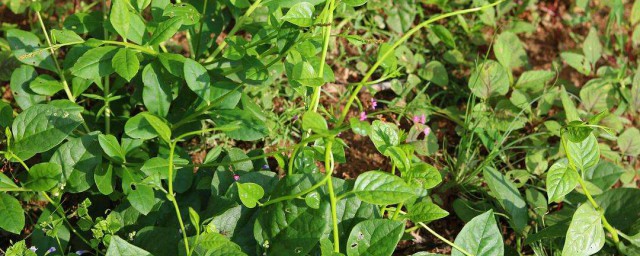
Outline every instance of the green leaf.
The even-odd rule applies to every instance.
[[[493,211],[490,210],[471,219],[462,229],[456,238],[454,243],[473,255],[485,255],[504,256],[504,246],[502,237],[497,225]],[[453,256],[462,256],[465,254],[454,248],[451,254]]]
[[[387,43],[383,43],[378,50],[377,61],[381,63],[380,66],[387,70],[392,70],[396,69],[397,65],[397,59],[394,53],[395,53],[394,49],[393,49],[391,44]]]
[[[314,7],[312,3],[306,2],[301,2],[292,6],[286,14],[281,18],[284,20],[300,27],[308,27],[312,26],[314,21],[313,17]]]
[[[13,117],[13,109],[10,104],[7,103],[3,101],[0,101],[0,127],[9,127],[12,123],[14,118]]]
[[[38,95],[29,88],[31,82],[38,76],[35,70],[32,66],[22,65],[11,74],[10,82],[10,86],[12,94],[18,106],[23,110],[46,100],[45,96]]]
[[[163,12],[163,16],[167,16],[171,18],[176,17],[181,18],[183,25],[189,26],[195,24],[199,22],[201,18],[201,14],[193,5],[186,3],[177,3],[175,4],[169,4],[165,7]]]
[[[290,78],[294,82],[303,86],[315,87],[322,86],[324,82],[323,77],[321,77],[310,62],[304,61],[300,61],[294,65]]]
[[[225,38],[225,41],[229,47],[224,51],[223,56],[225,58],[231,60],[236,60],[236,61],[241,59],[245,56],[246,52],[244,45],[248,42],[239,36],[231,36],[233,37],[229,37]]]
[[[147,112],[142,112],[127,121],[125,125],[125,132],[128,136],[132,138],[148,140],[159,136],[163,140],[168,143],[172,142],[171,141],[171,131],[167,124],[159,118]]]
[[[511,217],[510,221],[515,231],[522,233],[527,225],[528,221],[528,209],[526,203],[522,197],[515,184],[510,180],[493,168],[487,166],[483,172],[485,180],[494,196]]]
[[[119,237],[114,235],[111,238],[108,249],[107,248],[106,256],[152,256],[151,254],[144,250],[131,244]]]
[[[572,121],[567,124],[566,129],[564,133],[569,141],[576,143],[582,142],[584,140],[591,134],[592,130],[592,128],[585,125],[585,123],[581,121]]]
[[[575,188],[578,184],[579,174],[574,170],[568,166],[566,161],[558,161],[552,165],[547,173],[546,182],[546,188],[549,200],[548,199],[549,203],[555,202],[561,199]]]
[[[363,5],[366,3],[367,3],[368,0],[343,0],[342,2],[349,6],[355,7]]]
[[[546,70],[529,70],[531,71],[526,71],[520,75],[515,85],[515,88],[522,89],[529,92],[540,92],[544,89],[545,85],[551,81],[555,76],[555,72],[550,71]]]
[[[381,205],[401,203],[416,195],[415,194],[414,189],[404,182],[401,178],[391,174],[379,171],[369,171],[360,174],[356,180],[353,191],[358,198],[363,201],[368,203]]]
[[[504,67],[499,63],[492,60],[487,60],[478,66],[471,74],[469,81],[469,87],[474,95],[483,99],[487,99],[497,95],[505,95],[509,89],[509,81],[508,74]]]
[[[113,167],[110,163],[106,168],[98,166],[100,167],[94,172],[94,177],[95,183],[101,194],[108,195],[114,192],[115,181],[113,178]]]
[[[430,81],[439,86],[444,86],[448,85],[449,79],[447,71],[442,63],[438,61],[430,61],[425,67],[419,71],[420,77],[426,80]]]
[[[130,9],[131,4],[129,0],[113,0],[111,5],[110,12],[109,20],[112,26],[121,37],[126,41],[130,28],[132,16],[135,11]]]
[[[560,55],[563,60],[570,66],[575,69],[579,72],[585,75],[589,75],[591,72],[591,66],[588,59],[585,56],[578,53],[570,52],[562,52]]]
[[[441,219],[449,215],[449,213],[441,208],[437,205],[431,202],[418,202],[409,208],[409,212],[408,212],[407,216],[413,223],[420,222],[428,223],[435,220]]]
[[[400,144],[399,132],[398,127],[392,123],[388,123],[376,120],[371,124],[370,138],[379,152],[384,153],[388,147],[396,146]]]
[[[13,197],[6,193],[2,192],[0,195],[0,228],[12,233],[16,234],[20,234],[25,224],[25,220],[24,211],[19,201]]]
[[[500,63],[504,67],[510,70],[526,65],[528,61],[526,52],[522,43],[517,36],[517,35],[510,31],[506,31],[497,36],[495,43],[493,46],[494,53],[497,59]]]
[[[607,190],[617,182],[622,174],[625,173],[623,168],[615,164],[605,161],[601,161],[595,166],[587,169],[584,174],[586,179],[603,190]]]
[[[129,82],[137,73],[140,67],[140,64],[135,52],[127,48],[120,48],[117,52],[113,57],[112,62],[113,69],[123,78]]]
[[[105,135],[101,133],[98,137],[99,143],[102,149],[107,156],[114,160],[118,163],[124,163],[126,160],[125,155],[126,155],[124,151],[120,145],[116,137],[110,134]]]
[[[248,110],[232,109],[234,110],[222,110],[214,112],[212,115],[213,120],[219,125],[230,125],[237,124],[239,121],[238,129],[234,129],[229,131],[225,131],[226,135],[235,140],[250,141],[258,140],[265,137],[269,132],[264,121],[258,118],[252,111]]]
[[[70,30],[63,29],[63,30],[52,29],[51,32],[51,40],[52,40],[54,44],[58,44],[77,43],[82,43],[85,41],[81,37],[74,32]]]
[[[200,217],[197,211],[196,211],[191,207],[189,207],[189,216],[191,224],[196,228],[196,234],[200,234]]]
[[[411,169],[405,174],[402,175],[408,183],[413,187],[419,187],[423,189],[430,189],[436,186],[442,182],[442,176],[438,170],[433,166],[429,164],[425,163],[415,163],[411,165]]]
[[[254,208],[258,202],[264,195],[264,189],[260,185],[253,183],[240,183],[236,182],[238,189],[239,197],[241,201],[246,207],[250,208]]]
[[[311,130],[316,133],[321,133],[319,134],[326,133],[328,130],[328,126],[326,121],[322,115],[312,111],[307,111],[302,117],[302,126],[303,130]]]
[[[347,256],[354,256],[363,255],[372,256],[383,256],[392,254],[404,232],[405,225],[403,222],[385,219],[373,219],[371,220],[366,220],[359,223],[351,230],[347,244]]]
[[[587,37],[586,37],[582,48],[585,58],[594,66],[601,56],[603,50],[602,45],[599,40],[597,30],[592,26]]]
[[[162,67],[156,62],[152,62],[143,69],[142,75],[143,87],[142,96],[144,104],[148,110],[152,113],[162,117],[166,117],[169,111],[173,98],[171,85],[168,79],[162,72]]]
[[[310,207],[314,209],[319,209],[321,201],[320,196],[320,194],[316,191],[310,193],[305,196],[305,203]]]
[[[115,71],[113,67],[112,60],[119,48],[112,46],[104,46],[91,49],[86,52],[78,59],[70,70],[73,75],[83,78],[92,80],[100,77],[104,77],[110,75]]]
[[[177,77],[184,78],[184,63],[186,59],[184,56],[178,54],[168,53],[158,53],[158,59],[166,71],[172,75]]]
[[[47,96],[51,96],[63,89],[62,83],[54,78],[46,74],[37,76],[34,80],[29,83],[29,88],[34,92],[38,94]]]
[[[591,133],[586,139],[578,143],[567,140],[564,144],[569,164],[577,169],[583,171],[591,167],[596,165],[599,161],[600,155],[600,151],[596,137]]]
[[[184,76],[186,81],[189,88],[194,92],[203,100],[208,104],[210,104],[210,90],[211,84],[210,77],[205,68],[199,63],[191,59],[186,59],[184,63]]]
[[[634,157],[640,154],[640,130],[634,127],[632,127],[627,129],[617,138],[617,142],[621,153],[625,155]]]
[[[49,51],[40,46],[40,39],[33,33],[17,29],[11,29],[6,32],[6,38],[14,56],[22,63],[46,69],[57,73],[57,69]]]
[[[94,134],[90,134],[77,138],[73,138],[59,147],[51,157],[50,162],[59,164],[62,168],[63,175],[65,183],[65,190],[74,193],[82,192],[88,190],[94,183],[93,176],[95,171],[99,166],[102,161],[102,151],[98,141],[98,136]]]
[[[436,25],[431,28],[435,35],[446,45],[451,48],[456,48],[456,45],[455,40],[453,34],[444,26],[440,25]]]
[[[34,165],[29,169],[29,173],[27,179],[25,183],[25,187],[35,191],[47,191],[55,187],[59,183],[61,174],[62,174],[62,169],[60,165],[56,163],[41,163]]]
[[[183,23],[183,19],[179,17],[174,17],[160,23],[149,40],[148,45],[158,45],[163,42],[169,39],[178,32]]]
[[[56,146],[69,136],[70,133],[84,121],[79,113],[72,113],[51,105],[35,105],[25,110],[17,116],[12,125],[12,131],[14,138],[12,144],[11,151],[23,160],[27,160],[37,153],[45,152]]]
[[[228,239],[222,235],[217,233],[206,233],[196,237],[188,237],[189,244],[193,246],[195,252],[191,255],[209,255],[214,256],[218,255],[223,256],[247,256],[238,245],[232,242]],[[184,241],[180,241],[178,247],[180,251],[179,255],[187,255],[183,246]]]
[[[562,253],[563,256],[576,256],[591,255],[597,253],[604,246],[605,240],[605,236],[600,215],[589,203],[584,203],[578,208],[574,214],[566,234],[565,242]]]
[[[560,92],[561,96],[561,100],[565,113],[567,117],[567,121],[578,121],[581,119],[580,118],[575,105],[571,99],[570,98],[564,86],[560,86],[561,90]]]
[[[640,1],[636,0],[633,5],[632,7],[629,22],[633,25],[639,22],[640,20]]]
[[[131,206],[144,215],[146,215],[152,210],[155,203],[154,192],[152,188],[146,185],[140,184],[132,185],[131,191],[127,194],[127,199],[131,204]]]

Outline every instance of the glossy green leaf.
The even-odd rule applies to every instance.
[[[0,228],[9,232],[16,234],[20,234],[25,224],[25,220],[24,211],[19,201],[13,197],[6,193],[2,192],[0,195]]]
[[[576,256],[591,255],[597,253],[604,246],[605,240],[605,236],[600,215],[589,203],[584,203],[578,208],[574,214],[566,234],[565,243],[562,252],[562,256]]]
[[[504,245],[500,230],[498,228],[495,217],[492,210],[491,210],[475,217],[464,226],[456,238],[454,243],[473,255],[489,255],[500,256],[504,255]],[[462,256],[465,254],[454,248],[451,255],[454,256]]]
[[[591,133],[586,139],[581,142],[577,143],[567,140],[564,144],[567,155],[568,161],[569,159],[569,164],[579,170],[583,171],[591,167],[596,165],[599,161],[600,155],[600,151],[596,137]]]
[[[152,113],[162,117],[166,117],[169,111],[173,98],[171,85],[168,79],[162,72],[162,67],[156,62],[152,62],[145,67],[142,73],[143,88],[142,95],[143,101],[148,110]]]
[[[33,33],[17,29],[11,29],[6,32],[6,38],[13,54],[19,61],[25,64],[46,69],[57,73],[57,69],[49,51],[42,49],[45,47],[40,45],[40,39]]]
[[[111,3],[109,21],[113,27],[122,38],[126,41],[128,36],[131,24],[131,18],[133,10],[130,10],[131,4],[129,0],[113,0]]]
[[[12,125],[12,132],[14,137],[11,148],[12,152],[23,160],[29,159],[37,153],[48,151],[59,144],[68,137],[71,132],[83,122],[83,120],[79,113],[73,113],[56,107],[51,105],[35,105],[25,110],[17,116]]]
[[[131,204],[131,206],[144,215],[146,215],[152,210],[155,203],[154,192],[152,188],[146,185],[140,184],[132,185],[131,191],[127,194],[127,199]]]
[[[253,183],[236,183],[238,189],[239,197],[241,201],[246,207],[250,208],[254,208],[258,202],[264,195],[264,189],[260,185]]]
[[[206,69],[199,63],[195,61],[190,59],[186,59],[184,63],[184,76],[186,81],[189,88],[194,92],[203,100],[208,104],[210,104],[210,95],[211,81]]]
[[[396,146],[400,144],[399,132],[398,128],[394,124],[390,123],[383,122],[375,119],[371,126],[371,131],[369,135],[372,141],[379,152],[384,153],[388,147]]]
[[[103,46],[88,50],[78,59],[70,70],[73,75],[83,78],[92,80],[101,77],[105,77],[115,72],[113,67],[112,60],[119,48],[112,46]]]
[[[174,17],[160,23],[149,40],[148,45],[158,45],[163,42],[169,39],[175,35],[183,24],[183,19],[179,17]]]
[[[125,79],[125,80],[130,81],[137,73],[140,67],[140,63],[137,57],[135,52],[127,48],[120,48],[113,57],[112,61],[112,65],[115,72]]]
[[[405,174],[403,172],[403,178],[412,186],[416,186],[425,189],[430,189],[436,186],[442,182],[442,176],[438,170],[433,166],[429,164],[423,163],[411,164],[411,169]]]
[[[319,114],[315,112],[309,111],[307,111],[302,117],[302,126],[303,130],[311,130],[316,133],[326,133],[328,129],[327,123],[324,117],[323,117]]]
[[[151,256],[151,254],[144,250],[131,244],[118,236],[112,236],[108,249],[107,248],[106,256]]]
[[[438,38],[446,45],[451,48],[456,48],[456,45],[455,40],[453,34],[444,26],[440,25],[436,25],[431,28],[431,29]]]
[[[178,3],[174,4],[169,4],[164,8],[163,12],[163,16],[167,16],[171,18],[176,17],[181,18],[183,25],[193,25],[199,22],[201,18],[200,12],[192,5],[188,3]]]
[[[240,256],[244,256],[248,255],[244,253],[238,245],[232,242],[228,239],[222,235],[217,233],[205,233],[196,238],[197,237],[189,237],[188,239],[190,244],[194,249],[194,253],[191,255],[201,255]],[[180,241],[180,244],[178,244],[180,252],[179,255],[188,255],[184,251],[183,241]]]
[[[354,256],[365,255],[370,256],[383,256],[392,254],[404,231],[405,224],[403,222],[385,219],[374,219],[372,220],[366,220],[359,223],[351,230],[347,244],[347,256]]]
[[[63,30],[52,29],[51,32],[51,40],[52,40],[54,44],[62,44],[77,43],[81,43],[85,41],[85,40],[74,32],[70,30],[63,29]]]
[[[473,70],[469,79],[469,87],[474,95],[483,99],[487,99],[497,95],[505,95],[509,89],[509,81],[508,74],[504,67],[498,62],[492,60],[488,60],[480,64],[479,64],[477,68]]]
[[[321,195],[317,192],[315,191],[310,193],[305,196],[305,203],[310,207],[314,209],[319,209],[321,201],[320,196]]]
[[[552,165],[547,173],[546,182],[546,188],[549,200],[548,199],[549,203],[557,201],[561,199],[570,192],[574,190],[578,183],[579,175],[575,170],[568,166],[566,161],[558,161]]]
[[[484,178],[489,187],[492,194],[511,217],[510,221],[513,227],[517,232],[522,233],[527,225],[528,223],[528,209],[526,203],[514,183],[506,177],[496,170],[490,167],[486,167],[483,171]]]
[[[108,134],[109,135],[99,134],[98,137],[99,143],[102,149],[107,156],[114,160],[118,163],[125,163],[125,153],[115,136]]]
[[[59,183],[62,173],[62,169],[60,165],[56,163],[40,163],[35,165],[34,165],[29,169],[29,173],[27,177],[27,181],[25,182],[24,186],[32,190],[37,191],[47,191],[55,187]]]
[[[431,202],[419,202],[410,207],[407,216],[413,223],[420,222],[428,223],[435,220],[441,219],[449,215],[449,213],[441,208],[437,205]]]
[[[312,3],[306,2],[301,2],[292,6],[282,18],[284,20],[300,27],[308,27],[312,25],[314,21],[313,17],[314,7]]]
[[[34,92],[41,95],[49,96],[53,95],[59,91],[63,90],[63,86],[61,82],[50,76],[45,74],[44,74],[37,77],[29,83],[29,88]]]
[[[108,195],[114,192],[115,181],[113,178],[113,166],[110,164],[106,166],[100,167],[94,172],[94,178],[96,186],[99,192],[105,195]]]
[[[587,169],[584,174],[586,179],[603,190],[606,190],[615,184],[619,179],[621,175],[625,172],[623,168],[617,165],[610,162],[605,161],[601,161],[595,166]]]
[[[3,101],[0,101],[0,127],[9,127],[13,121],[14,117],[13,116],[13,108],[7,103]]]
[[[406,182],[399,177],[391,174],[379,171],[368,171],[359,175],[356,180],[353,191],[359,199],[365,202],[382,205],[389,204],[394,204],[403,202],[416,195],[415,194],[414,189],[409,186]]]

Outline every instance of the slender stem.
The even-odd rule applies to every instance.
[[[371,77],[375,71],[382,63],[387,57],[394,53],[394,50],[410,38],[410,37],[421,29],[439,20],[453,16],[468,13],[479,11],[488,8],[495,6],[503,2],[505,0],[501,0],[494,3],[486,5],[479,7],[461,10],[439,15],[421,23],[415,27],[410,30],[391,46],[391,48],[380,57],[369,70],[358,85],[353,91],[348,99],[346,104],[343,109],[336,125],[340,126],[344,121],[349,111],[350,107],[357,96],[359,92],[365,84]]]
[[[425,224],[421,222],[417,223],[420,225],[433,235],[459,251],[468,256],[473,256],[473,255],[449,240],[443,237],[436,232],[430,228]]]
[[[337,206],[337,202],[333,186],[331,179],[334,167],[332,150],[333,138],[328,138],[325,144],[325,167],[326,177],[329,177],[328,182],[328,189],[330,200],[331,212],[332,216],[333,234],[334,251],[339,253],[339,234],[338,229]]]
[[[198,56],[198,52],[200,47],[200,43],[202,40],[202,31],[204,23],[201,19],[198,33],[198,39],[196,42],[196,43],[193,56],[194,59]],[[201,15],[202,19],[206,19],[205,18],[208,2],[208,0],[204,0],[203,10],[202,11]]]
[[[593,198],[589,191],[588,190],[586,185],[582,177],[579,177],[578,180],[579,183],[592,206],[600,213],[603,225],[605,229],[607,229],[612,236],[614,243],[615,243],[617,247],[620,241],[617,230],[613,227],[609,223],[604,215],[604,211],[602,209]]]
[[[168,198],[172,203],[174,207],[179,223],[181,229],[185,247],[186,252],[190,252],[189,242],[188,241],[185,226],[181,216],[180,210],[176,199],[175,199],[173,187],[173,163],[175,147],[177,142],[170,143],[169,163],[168,176]]]
[[[399,214],[401,209],[402,209],[404,202],[401,202],[401,203],[397,205],[393,215],[392,218],[394,220],[396,220]]]
[[[48,32],[45,26],[42,18],[40,12],[36,12],[37,17],[42,30],[48,45],[48,49],[49,49],[51,53],[51,57],[53,60],[57,70],[57,72],[63,85],[63,88],[69,100],[73,102],[76,100],[72,93],[68,84],[65,77],[64,72],[60,67],[60,66],[56,57],[54,47],[52,47],[52,43],[49,37]]]
[[[320,78],[324,78],[324,69],[328,50],[329,40],[331,35],[331,24],[333,20],[333,15],[335,0],[328,0],[325,7],[327,12],[323,21],[325,24],[329,23],[330,25],[323,27],[323,43],[321,57],[320,65],[318,75]],[[313,96],[312,96],[310,109],[314,112],[316,112],[319,105],[320,98],[322,86],[318,86],[313,89]]]
[[[311,187],[298,193],[291,195],[284,196],[269,200],[269,201],[265,202],[262,206],[267,206],[276,203],[289,200],[295,199],[305,195],[316,190],[318,188],[325,184],[331,177],[331,173],[327,172],[322,180]]]
[[[150,48],[149,48],[132,43],[126,42],[107,40],[103,40],[102,43],[107,44],[124,46],[128,48],[131,48],[150,55],[158,55],[158,52]]]
[[[104,83],[103,93],[105,100],[105,112],[104,110],[105,118],[105,132],[106,134],[110,134],[111,117],[110,100],[111,99],[107,100],[107,96],[109,95],[110,91],[110,81],[109,76],[105,76],[103,85]],[[106,0],[102,0],[103,18],[103,22],[105,22],[106,23],[108,19],[107,14],[107,9]],[[104,30],[103,34],[104,38],[104,40],[107,40],[109,35],[107,29],[102,29]]]

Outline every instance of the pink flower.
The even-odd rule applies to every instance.
[[[377,102],[375,98],[372,98],[371,101],[371,107],[374,111],[375,110],[377,106]]]
[[[426,122],[426,118],[425,114],[422,114],[420,117],[420,122],[421,124],[425,124]]]
[[[233,177],[235,181],[238,181],[240,178],[240,176],[236,174],[235,173]]]
[[[423,131],[425,135],[425,137],[429,135],[431,131],[430,127],[426,126],[428,127],[425,127]]]
[[[367,119],[366,112],[364,112],[364,111],[360,113],[360,115],[359,120],[361,121],[365,121]]]
[[[414,123],[418,123],[420,120],[419,116],[415,115],[417,116],[413,116],[413,119],[412,119]]]

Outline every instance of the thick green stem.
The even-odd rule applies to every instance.
[[[190,249],[188,240],[184,223],[182,219],[179,207],[176,199],[175,198],[173,187],[173,175],[174,169],[173,163],[175,147],[177,142],[174,142],[170,144],[169,162],[168,177],[168,192],[167,197],[172,203],[174,207],[179,223],[181,229],[185,247],[186,252],[190,253]]]
[[[337,211],[337,202],[333,186],[331,179],[334,167],[332,150],[333,138],[328,138],[325,144],[325,167],[326,177],[329,177],[328,182],[328,189],[330,200],[331,212],[332,216],[333,234],[334,251],[339,253],[339,239]]]
[[[333,19],[333,15],[335,0],[327,0],[327,3],[325,7],[325,11],[327,12],[323,21],[324,24],[330,24],[327,26],[323,27],[323,45],[322,49],[320,65],[318,75],[320,78],[324,78],[324,70],[328,49],[329,42],[331,34],[331,26]],[[322,86],[319,86],[314,88],[311,101],[310,110],[316,112],[319,105],[320,98]]]
[[[48,45],[48,49],[49,49],[51,53],[51,57],[53,60],[56,67],[57,72],[63,85],[63,88],[69,100],[73,102],[76,100],[72,93],[68,84],[65,77],[64,72],[60,67],[60,66],[56,57],[54,48],[52,43],[49,37],[48,32],[45,26],[42,18],[40,12],[36,12],[37,17],[42,30]]]
[[[104,110],[105,118],[105,132],[106,134],[110,134],[111,117],[110,100],[106,100],[110,92],[110,81],[109,76],[104,77],[104,82],[103,95],[105,99],[105,112]],[[108,22],[106,0],[102,0],[103,18],[103,22]],[[109,35],[107,29],[104,29],[104,34],[103,32],[104,40],[107,40]]]
[[[337,125],[340,126],[345,120],[349,111],[350,107],[357,96],[359,92],[366,83],[371,77],[376,70],[382,63],[387,57],[394,53],[395,49],[410,38],[410,37],[421,29],[435,22],[449,17],[478,11],[495,6],[503,2],[505,0],[501,0],[494,3],[486,5],[479,7],[461,10],[444,14],[439,15],[421,23],[415,27],[410,30],[391,46],[391,48],[380,57],[369,70],[358,85],[352,92],[345,105],[338,120]]]

